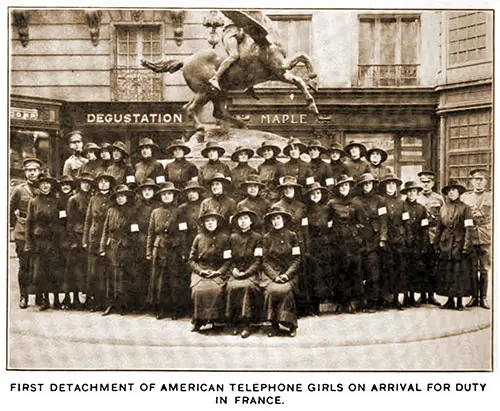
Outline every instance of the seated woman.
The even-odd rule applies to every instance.
[[[196,236],[192,245],[188,262],[191,272],[191,295],[193,307],[193,315],[192,320],[193,326],[192,331],[198,332],[204,324],[212,324],[221,319],[224,302],[224,288],[230,266],[231,252],[229,246],[229,235],[223,229],[224,217],[215,211],[207,210],[200,215],[199,219],[201,224],[200,233]]]
[[[237,335],[241,331],[241,338],[247,338],[250,334],[250,322],[258,320],[261,304],[259,282],[259,273],[262,256],[262,236],[252,228],[257,218],[256,214],[248,209],[242,209],[233,216],[232,223],[235,229],[230,238],[230,246],[232,261],[229,279],[227,285],[226,316],[229,324],[234,325],[233,334]]]
[[[263,238],[263,261],[262,265],[263,277],[261,285],[264,289],[264,308],[266,320],[271,322],[271,327],[267,335],[271,337],[278,335],[280,324],[288,329],[290,337],[296,337],[297,322],[296,307],[294,294],[297,284],[297,279],[301,262],[301,252],[297,235],[285,227],[290,224],[292,216],[281,207],[273,207],[265,217],[265,222],[270,228],[269,232]]]

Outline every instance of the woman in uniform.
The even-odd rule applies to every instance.
[[[234,212],[236,207],[236,202],[228,194],[231,183],[229,178],[220,173],[215,173],[207,182],[209,185],[211,195],[202,201],[200,210],[200,214],[204,213],[208,210],[215,211],[223,216],[226,221],[229,221],[230,217]]]
[[[384,164],[388,157],[388,155],[386,151],[380,148],[375,147],[367,151],[366,156],[368,163],[369,172],[373,175],[375,179],[381,181],[386,174],[392,173],[392,170]],[[379,193],[383,195],[383,190]]]
[[[249,148],[238,146],[231,156],[231,160],[237,164],[231,171],[231,182],[234,188],[233,193],[233,197],[236,202],[240,201],[245,197],[246,193],[241,190],[241,183],[247,180],[249,175],[257,173],[257,170],[252,167],[248,164],[249,159],[253,158],[254,151]]]
[[[473,249],[472,238],[472,230],[474,226],[471,208],[460,200],[460,195],[466,191],[465,187],[453,179],[441,191],[447,199],[447,205],[441,209],[441,218],[438,224],[435,240],[435,249],[438,256],[437,272],[439,280],[439,294],[449,297],[447,301],[441,308],[463,310],[463,297],[472,295],[473,287],[473,279],[471,253]],[[457,301],[455,305],[454,297]]]
[[[193,308],[193,315],[192,320],[193,326],[192,331],[198,332],[204,324],[213,324],[223,318],[224,305],[225,301],[224,289],[227,279],[231,262],[230,237],[224,228],[225,219],[220,213],[206,209],[199,218],[201,227],[200,232],[194,239],[189,258],[189,266],[191,270],[191,297]]]
[[[159,151],[159,146],[150,138],[142,138],[138,143],[141,158],[135,165],[135,183],[139,185],[143,183],[147,179],[151,179],[158,184],[164,182],[165,174],[163,166],[156,158]]]
[[[53,291],[54,277],[59,259],[59,240],[61,232],[61,227],[59,223],[59,214],[56,195],[58,187],[57,180],[46,174],[40,174],[37,182],[39,190],[38,196],[29,201],[27,213],[26,226],[26,240],[25,251],[32,254],[32,284],[35,289],[35,293],[42,295],[42,303],[40,307],[40,312],[50,308],[49,291]]]
[[[307,150],[309,155],[311,159],[310,166],[312,174],[313,179],[309,179],[306,181],[306,185],[310,185],[314,182],[318,182],[322,185],[326,185],[328,179],[332,177],[331,170],[329,164],[322,160],[321,156],[327,152],[327,148],[318,140],[314,140],[309,143]]]
[[[258,175],[250,175],[247,180],[241,183],[241,189],[246,195],[244,199],[236,205],[237,210],[248,209],[252,211],[256,214],[257,218],[253,225],[253,229],[260,231],[264,228],[263,223],[263,219],[269,208],[269,202],[261,196],[261,190],[266,186],[258,180]]]
[[[262,264],[263,278],[260,286],[264,288],[264,318],[272,324],[267,334],[269,338],[279,335],[279,325],[286,328],[289,336],[295,337],[298,325],[294,292],[297,286],[297,279],[301,264],[301,249],[297,235],[288,228],[293,217],[281,207],[272,207],[270,212],[266,214],[265,219],[266,224],[269,228],[263,239],[263,259]]]
[[[279,178],[288,176],[292,176],[296,178],[299,184],[306,185],[307,179],[313,176],[312,170],[309,163],[303,161],[300,157],[302,154],[307,152],[307,146],[298,139],[292,137],[283,149],[284,155],[288,157],[288,161],[280,165],[277,177]]]
[[[278,175],[280,166],[284,164],[277,160],[277,156],[280,154],[281,150],[279,147],[264,141],[256,151],[260,157],[264,158],[264,162],[258,166],[257,172],[259,176],[259,180],[266,186],[262,193],[262,197],[271,203],[271,204],[279,200],[279,194],[277,187],[279,180]]]
[[[112,161],[109,167],[107,168],[106,173],[110,174],[115,180],[117,184],[135,184],[135,173],[132,167],[129,162],[129,153],[125,143],[119,141],[115,141],[110,148],[111,148],[112,157]]]
[[[183,190],[188,182],[198,176],[198,170],[197,166],[185,158],[191,151],[191,150],[182,140],[178,139],[172,142],[167,148],[165,152],[168,159],[174,159],[174,161],[166,165],[165,169],[166,181],[172,181],[178,190]]]
[[[179,208],[179,230],[181,234],[183,245],[183,260],[186,261],[191,249],[192,244],[199,230],[198,218],[199,218],[204,188],[195,181],[194,180],[187,182],[182,194],[181,200],[182,204]]]
[[[219,159],[225,154],[225,150],[222,146],[215,142],[207,142],[205,147],[201,151],[202,156],[208,159],[207,163],[200,167],[198,180],[199,184],[208,189],[211,183],[212,177],[216,174],[221,174],[225,177],[230,177],[230,167]]]
[[[242,338],[250,337],[250,324],[259,320],[260,309],[262,302],[259,285],[260,269],[262,254],[262,236],[252,228],[258,216],[252,211],[244,208],[233,216],[232,223],[234,230],[230,238],[231,262],[229,279],[227,285],[226,318],[228,322],[233,327],[233,335],[240,333]]]

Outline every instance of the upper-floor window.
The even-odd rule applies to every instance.
[[[454,12],[450,14],[449,21],[448,44],[448,61],[450,66],[454,66],[475,61],[487,59],[487,16],[486,12],[480,12],[464,11],[462,12]]]
[[[161,28],[157,25],[152,26],[116,26],[116,62],[114,72],[114,94],[115,100],[126,101],[153,101],[162,99],[162,76],[142,67],[140,61],[142,59],[153,60],[159,60],[161,57]]]
[[[359,48],[358,73],[359,87],[390,87],[419,85],[419,56],[418,49],[420,20],[418,16],[407,15],[371,16],[361,16],[359,20]]]

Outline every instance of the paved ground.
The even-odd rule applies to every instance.
[[[301,370],[491,370],[491,311],[476,308],[462,312],[446,310],[428,306],[403,311],[386,311],[373,314],[339,315],[325,315],[300,319],[297,337],[293,339],[286,337],[268,339],[260,330],[246,340],[220,332],[190,333],[190,320],[157,320],[149,315],[135,315],[102,317],[98,314],[78,311],[63,312],[50,310],[41,313],[32,303],[26,311],[18,308],[18,294],[15,276],[10,275],[9,338],[8,367],[16,369],[179,369],[274,370],[278,369]],[[17,260],[12,258],[10,273],[17,273]]]

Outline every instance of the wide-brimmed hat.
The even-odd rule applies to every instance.
[[[255,152],[251,149],[246,147],[240,146],[238,146],[232,154],[231,156],[231,160],[234,162],[238,162],[238,155],[243,152],[247,152],[248,153],[248,157],[249,159],[253,157],[254,153]]]
[[[25,169],[34,167],[37,168],[41,168],[42,166],[42,161],[36,158],[27,158],[23,160],[23,168]]]
[[[156,149],[159,149],[159,146],[154,142],[152,138],[148,137],[143,137],[145,138],[141,138],[138,144],[138,147],[143,147],[148,146],[152,147]]]
[[[489,178],[490,176],[490,172],[488,169],[484,168],[474,168],[476,169],[472,169],[469,174],[471,177],[472,178],[475,174],[479,173],[483,175],[485,178]]]
[[[219,157],[222,157],[225,152],[225,149],[220,145],[216,142],[207,142],[205,148],[204,147],[201,151],[202,156],[206,158],[208,157],[208,151],[213,150],[217,150],[219,153]]]
[[[244,188],[248,185],[257,185],[261,187],[265,187],[265,184],[260,181],[258,175],[254,174],[250,174],[247,178],[247,180],[240,183],[240,188]]]
[[[128,186],[125,184],[120,184],[115,187],[115,188],[113,192],[110,197],[111,201],[116,201],[116,197],[120,194],[124,194],[125,195],[130,199],[135,198],[136,193],[134,191],[130,190]]]
[[[365,155],[366,158],[369,159],[371,154],[375,152],[380,152],[381,156],[381,163],[383,163],[387,160],[388,156],[387,152],[381,148],[375,147],[367,151]]]
[[[90,142],[84,145],[82,152],[83,155],[86,155],[89,151],[93,150],[95,151],[99,151],[102,149],[96,143]]]
[[[125,143],[121,141],[116,141],[112,144],[111,148],[114,149],[119,149],[127,158],[129,155],[129,153],[127,147]]]
[[[353,177],[349,176],[345,174],[341,174],[338,179],[334,187],[337,188],[342,184],[347,183],[349,183],[351,187],[356,185],[356,182]]]
[[[208,179],[208,183],[210,184],[216,181],[222,182],[223,184],[227,186],[231,184],[231,182],[230,178],[221,173],[215,173],[212,177]]]
[[[83,141],[83,132],[79,130],[74,130],[68,134],[68,139],[70,143],[72,142]]]
[[[173,158],[173,152],[176,148],[180,148],[184,151],[184,155],[190,154],[191,150],[185,143],[182,139],[174,139],[168,146],[165,150],[165,155],[166,153],[167,158]]]
[[[441,192],[445,195],[447,195],[450,190],[454,188],[458,189],[460,195],[466,191],[466,188],[458,181],[454,179],[450,179],[447,185],[442,188]]]
[[[344,151],[349,154],[350,154],[349,151],[351,147],[358,146],[360,149],[360,155],[361,157],[365,156],[367,151],[366,147],[362,144],[353,140],[352,140],[344,147]]]
[[[77,183],[71,176],[68,175],[64,175],[60,177],[58,181],[59,186],[64,185],[70,185],[72,189],[76,188],[78,184]]]
[[[420,190],[419,191],[419,192],[423,190],[423,188],[415,181],[407,181],[406,183],[405,181],[403,188],[400,190],[402,194],[406,194],[409,190],[414,189]]]
[[[271,149],[274,153],[274,157],[276,157],[280,154],[281,150],[278,146],[272,144],[265,141],[264,140],[261,144],[261,145],[258,149],[257,147],[256,153],[261,157],[263,157],[263,150],[267,148]]]
[[[111,183],[112,185],[116,184],[116,180],[113,175],[110,174],[104,171],[104,172],[99,173],[95,178],[95,181],[97,184],[99,180],[105,178],[103,179],[108,179]]]
[[[292,219],[292,215],[283,208],[284,207],[278,206],[273,206],[267,214],[265,214],[264,219],[265,223],[269,224],[272,217],[272,216],[277,215],[282,215],[286,226]]]
[[[159,186],[156,184],[154,180],[150,178],[146,178],[143,182],[143,183],[139,185],[136,189],[136,192],[140,192],[143,188],[153,188],[154,190],[158,190]]]
[[[433,178],[431,179],[435,179],[436,175],[435,172],[428,170],[425,170],[421,171],[416,175],[420,178],[424,176],[427,176]]]
[[[340,144],[341,143],[334,142],[336,143],[332,143],[332,145],[327,149],[326,153],[327,155],[331,155],[334,152],[339,152],[344,158],[347,154],[346,153]]]
[[[396,182],[397,185],[400,186],[402,185],[402,180],[398,178],[395,174],[391,173],[388,173],[384,175],[380,181],[381,184],[391,182]]]
[[[314,140],[310,141],[307,147],[308,151],[309,150],[312,148],[318,148],[321,154],[325,153],[328,150],[323,144],[320,140]]]
[[[88,172],[81,172],[76,179],[77,182],[84,181],[86,181],[90,183],[91,184],[93,184],[95,180],[95,178],[93,174]]]
[[[105,142],[101,144],[100,148],[100,152],[104,151],[108,151],[108,152],[112,150],[112,148],[111,144],[110,144],[106,142]]]
[[[42,182],[46,181],[51,183],[52,185],[52,189],[57,189],[59,186],[59,184],[56,178],[52,177],[49,173],[43,172],[45,173],[40,173],[36,182],[38,186],[41,182]]]
[[[176,188],[173,182],[167,181],[159,186],[159,190],[155,194],[159,197],[162,193],[167,192],[171,192],[178,193],[181,191],[180,190]]]
[[[189,180],[185,185],[184,189],[182,190],[184,193],[190,190],[196,190],[203,193],[204,189],[196,180]]]
[[[308,187],[306,191],[305,190],[305,194],[308,194],[316,190],[321,190],[324,195],[327,191],[328,190],[324,187],[318,182],[315,182],[308,186]]]
[[[279,178],[280,185],[277,187],[280,189],[291,186],[296,188],[300,188],[303,186],[297,183],[297,177],[293,176],[284,176]]]
[[[217,218],[219,224],[220,223],[225,223],[225,219],[223,215],[222,215],[217,211],[210,209],[204,211],[200,214],[198,219],[200,223],[203,223],[204,220],[209,217],[213,217]]]
[[[237,226],[238,217],[245,214],[249,215],[250,219],[252,220],[252,224],[255,224],[258,218],[257,214],[253,211],[247,208],[243,208],[239,210],[234,214],[233,214],[231,219],[231,223],[233,226]]]
[[[371,173],[363,173],[359,178],[357,182],[357,185],[361,185],[364,183],[372,181],[375,183],[378,181]]]
[[[297,138],[292,137],[288,140],[287,145],[283,148],[283,152],[285,156],[289,157],[289,153],[292,147],[298,147],[300,152],[300,153],[304,153],[307,149],[307,145],[302,142]]]

